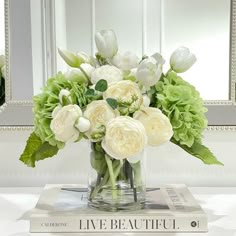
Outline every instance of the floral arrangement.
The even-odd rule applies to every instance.
[[[78,142],[82,139],[90,140],[92,148],[91,164],[97,175],[97,180],[91,191],[90,197],[93,198],[101,189],[103,185],[110,184],[113,189],[117,188],[116,181],[130,177],[130,184],[138,185],[140,177],[138,173],[141,154],[146,145],[157,146],[169,141],[177,145],[192,155],[200,159],[206,164],[221,164],[207,147],[202,144],[202,133],[207,126],[207,120],[205,116],[207,109],[203,106],[203,102],[196,88],[180,77],[177,73],[182,73],[189,69],[196,61],[196,57],[185,47],[178,48],[170,57],[170,70],[165,74],[162,69],[165,61],[159,53],[148,56],[144,55],[140,57],[131,52],[119,53],[116,35],[112,30],[103,30],[95,34],[95,39],[98,52],[95,57],[89,56],[84,53],[74,53],[59,49],[59,54],[71,68],[65,73],[60,72],[48,80],[41,94],[34,97],[34,105],[33,109],[35,129],[28,139],[26,147],[20,158],[22,162],[31,167],[35,167],[36,162],[55,155],[69,142]],[[113,200],[117,193],[112,192]]]
[[[4,104],[5,102],[5,78],[4,80],[5,76],[5,68],[6,70],[5,63],[5,57],[4,55],[0,55],[0,106]]]

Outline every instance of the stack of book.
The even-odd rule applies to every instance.
[[[35,208],[31,214],[30,223],[30,232],[34,233],[39,232],[55,233],[62,232],[72,233],[79,232],[207,232],[207,215],[198,204],[188,189],[185,185],[165,185],[154,188],[147,188],[147,201],[144,209],[136,211],[124,212],[105,212],[98,210],[88,208],[87,203],[87,189],[74,185],[46,185]]]

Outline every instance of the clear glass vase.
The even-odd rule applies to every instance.
[[[88,205],[91,207],[106,211],[133,210],[141,209],[144,207],[145,199],[146,188],[145,181],[145,158],[144,152],[136,157],[130,158],[129,161],[127,159],[123,160],[119,160],[113,159],[108,155],[105,152],[98,143],[92,143],[90,156],[91,162],[91,168],[89,176],[88,201]]]

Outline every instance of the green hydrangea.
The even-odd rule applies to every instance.
[[[168,116],[173,127],[174,133],[173,138],[178,142],[183,145],[192,146],[195,141],[201,144],[202,132],[207,126],[207,120],[204,113],[208,110],[203,106],[203,101],[198,91],[192,85],[185,81],[175,73],[176,72],[171,71],[158,82],[155,87],[156,91],[155,95],[156,97],[156,106],[162,110],[164,114]]]
[[[34,116],[35,134],[44,142],[49,142],[52,146],[56,146],[59,148],[63,148],[65,143],[56,140],[52,131],[50,128],[50,124],[52,119],[52,113],[55,107],[59,105],[59,94],[61,89],[66,89],[70,91],[71,96],[72,104],[78,104],[82,108],[88,104],[85,94],[86,90],[86,87],[84,83],[79,83],[74,80],[67,80],[60,71],[55,77],[48,79],[47,84],[43,89],[42,93],[38,95],[33,97],[34,106],[33,108]]]

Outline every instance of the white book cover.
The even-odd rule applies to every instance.
[[[181,184],[173,184],[169,185],[163,185],[156,188],[147,188],[147,200],[144,209],[136,211],[124,212],[108,212],[92,209],[87,206],[87,189],[77,185],[46,185],[35,208],[31,214],[30,223],[30,232],[49,232],[47,233],[70,232],[207,232],[207,215],[198,204],[186,186]]]

